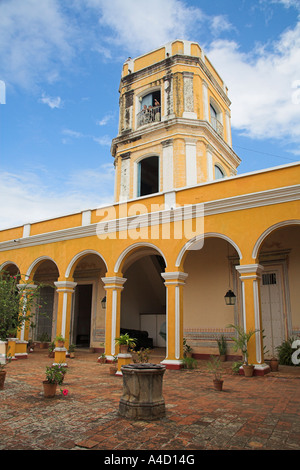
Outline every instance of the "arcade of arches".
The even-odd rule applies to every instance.
[[[121,253],[117,263],[119,269],[115,276],[109,276],[107,265],[112,268],[102,255],[95,250],[79,253],[70,262],[67,269],[68,279],[62,280],[60,262],[49,257],[34,261],[27,273],[35,284],[42,282],[45,286],[40,293],[46,306],[46,316],[36,316],[32,339],[38,340],[43,332],[53,339],[58,332],[62,332],[70,342],[82,347],[92,347],[100,351],[105,350],[108,361],[118,352],[114,340],[122,330],[147,331],[152,347],[166,348],[165,364],[169,367],[177,367],[182,357],[182,345],[184,336],[193,349],[195,358],[205,357],[209,354],[216,354],[216,338],[223,333],[229,341],[234,332],[226,326],[246,322],[245,284],[250,282],[253,293],[253,283],[257,283],[261,308],[259,317],[255,311],[251,322],[261,330],[257,335],[252,357],[258,368],[264,365],[263,346],[266,359],[275,353],[276,347],[285,339],[298,333],[299,313],[299,299],[297,294],[299,289],[300,245],[300,225],[293,222],[277,227],[271,227],[258,237],[253,250],[256,254],[256,264],[243,266],[239,247],[227,237],[211,232],[201,240],[188,244],[176,253],[177,267],[171,271],[167,270],[172,261],[157,246],[144,242],[134,243]],[[229,288],[235,292],[238,302],[233,306],[225,306],[224,295]],[[2,269],[12,275],[23,271],[13,262],[2,263]],[[58,314],[62,295],[70,300],[64,314]],[[102,304],[102,299],[106,297],[106,310]],[[265,337],[264,345],[262,341],[262,330]]]

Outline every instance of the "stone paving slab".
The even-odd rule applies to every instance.
[[[79,351],[75,359],[68,359],[68,371],[62,388],[69,390],[66,397],[58,390],[54,399],[43,398],[42,387],[46,366],[54,361],[48,358],[47,351],[37,350],[26,359],[14,361],[7,366],[7,376],[4,390],[0,391],[0,450],[111,450],[118,451],[135,450],[183,451],[194,452],[202,450],[300,450],[300,367],[280,368],[279,372],[260,377],[248,378],[231,373],[231,363],[224,364],[224,391],[218,392],[213,389],[212,378],[205,366],[205,361],[199,361],[197,370],[166,370],[163,381],[163,394],[166,405],[166,416],[156,421],[132,421],[118,416],[118,407],[122,392],[122,377],[109,375],[109,365],[97,363],[97,353]]]

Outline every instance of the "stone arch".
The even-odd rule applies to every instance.
[[[38,258],[32,262],[26,273],[26,279],[33,278],[36,271],[41,264],[42,263],[47,260],[53,262],[55,265],[59,274],[59,269],[56,262],[50,257],[46,255]]]
[[[65,274],[65,278],[67,279],[71,276],[73,275],[77,262],[78,261],[85,256],[90,254],[94,254],[98,256],[103,262],[107,271],[108,269],[107,264],[105,260],[101,254],[98,251],[94,250],[89,250],[89,249],[81,252],[75,255],[70,262],[66,270]]]
[[[252,254],[252,258],[255,259],[257,258],[261,247],[264,241],[272,232],[281,228],[290,226],[295,225],[300,225],[300,220],[296,219],[292,219],[294,220],[290,220],[282,221],[273,225],[268,228],[260,235],[255,244],[253,250]]]
[[[282,342],[297,334],[300,319],[298,294],[300,285],[299,281],[300,275],[300,248],[299,244],[300,226],[300,220],[296,219],[291,219],[276,223],[269,227],[260,235],[255,244],[252,255],[256,262],[263,267],[260,284],[261,315],[262,327],[264,331],[264,344],[266,351],[265,356],[269,358],[276,354],[276,348],[282,344]]]
[[[147,253],[145,254],[151,254],[151,250],[153,255],[154,254],[159,254],[163,259],[165,263],[166,268],[167,267],[167,263],[166,258],[163,252],[156,245],[146,242],[138,242],[128,247],[122,252],[117,261],[114,268],[114,272],[117,273],[121,271],[122,272],[124,267],[124,263],[125,263],[129,256],[133,254],[133,252],[137,252],[137,256],[139,257],[144,256],[145,252],[143,253],[142,254],[142,250],[144,247]]]
[[[150,243],[135,243],[122,252],[116,264],[115,269],[116,274],[121,275],[126,280],[122,294],[120,314],[120,333],[127,331],[138,340],[137,347],[160,347],[165,348],[166,342],[164,334],[166,326],[166,289],[162,275],[165,272],[166,266],[165,256],[159,248]]]
[[[73,304],[70,314],[70,341],[80,347],[98,347],[99,343],[104,342],[105,336],[105,309],[102,304],[101,300],[105,299],[105,292],[102,279],[108,270],[106,261],[102,255],[97,251],[92,249],[86,249],[73,256],[66,269],[65,274],[65,279],[74,282]]]
[[[0,272],[2,272],[8,270],[13,274],[17,273],[18,275],[20,272],[19,268],[15,262],[11,261],[6,261],[0,265]]]
[[[195,250],[199,249],[203,246],[205,238],[213,237],[220,238],[225,240],[234,247],[238,254],[240,259],[242,259],[242,253],[240,249],[236,243],[232,239],[225,235],[220,233],[214,232],[210,232],[200,235],[196,236],[187,242],[185,244],[181,249],[177,257],[176,261],[175,266],[179,268],[182,267],[185,257],[188,251],[195,249]]]

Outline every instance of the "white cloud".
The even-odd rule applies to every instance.
[[[90,139],[99,144],[105,146],[110,146],[111,144],[112,139],[108,136],[107,135],[101,136],[95,136],[83,133],[69,129],[63,129],[62,133],[71,139],[74,138],[76,139],[81,138],[86,138]],[[63,139],[64,144],[68,143],[68,139]]]
[[[66,135],[73,138],[80,138],[85,136],[81,133],[80,132],[69,129],[63,129],[62,133],[65,135]]]
[[[229,95],[232,101],[232,126],[252,138],[284,138],[300,142],[300,104],[297,99],[299,92],[297,85],[300,75],[300,21],[294,29],[290,29],[284,32],[277,41],[267,47],[261,45],[249,53],[242,53],[237,43],[233,41],[215,41],[206,52],[216,68],[229,87]]]
[[[218,16],[213,16],[210,20],[212,32],[212,35],[215,37],[221,35],[219,34],[226,31],[230,31],[235,29],[232,25],[228,20],[226,16],[222,15],[216,15]]]
[[[110,28],[111,32],[106,39],[106,49],[110,45],[124,46],[133,53],[141,53],[150,50],[175,38],[189,38],[196,30],[196,24],[198,28],[206,17],[200,9],[195,7],[190,7],[179,0],[153,0],[150,2],[147,0],[115,0],[111,1],[103,0],[85,0],[86,5],[96,10],[99,17],[99,22],[101,26]]]
[[[300,10],[300,4],[299,0],[271,0],[271,2],[271,3],[276,4],[281,4],[285,7],[287,8],[294,7],[299,10]]]
[[[102,126],[106,125],[112,118],[113,120],[113,115],[111,114],[107,114],[109,115],[106,115],[101,119],[96,122],[97,125]]]
[[[104,136],[100,137],[93,137],[93,140],[99,144],[105,146],[111,146],[112,139],[108,136]]]
[[[18,173],[6,172],[4,171],[0,172],[0,184],[2,193],[5,194],[5,203],[1,204],[0,216],[0,230],[10,227],[47,219],[81,211],[87,209],[91,209],[108,204],[112,203],[114,172],[113,164],[101,166],[99,169],[86,169],[66,175],[63,181],[59,181],[57,175],[50,175],[50,179],[54,178],[54,183],[50,181],[46,183],[45,174],[40,174],[36,171]]]
[[[73,53],[72,41],[73,33],[70,24],[63,15],[57,0],[27,0],[1,0],[0,5],[0,47],[1,73],[2,77],[7,83],[29,88],[44,80],[50,83],[57,79],[61,65],[69,60]]]
[[[60,97],[50,97],[43,94],[41,99],[40,100],[41,103],[46,104],[52,109],[57,108],[61,108],[63,103]]]

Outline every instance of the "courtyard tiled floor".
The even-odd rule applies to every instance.
[[[98,354],[81,350],[77,351],[75,359],[68,359],[68,370],[63,388],[68,389],[68,396],[63,396],[58,389],[55,399],[44,399],[42,392],[45,368],[54,361],[47,356],[47,350],[36,350],[25,360],[17,360],[7,366],[7,376],[4,390],[0,391],[0,450],[113,450],[117,451],[134,450],[182,451],[213,450],[300,450],[300,367],[280,367],[280,371],[266,376],[249,378],[232,374],[230,362],[224,363],[224,389],[221,393],[212,389],[212,378],[205,366],[205,361],[199,361],[197,370],[166,371],[163,380],[163,394],[166,405],[166,417],[156,421],[130,421],[118,415],[119,400],[122,394],[122,377],[109,375],[109,365],[97,363]],[[158,362],[160,358],[154,355],[150,357],[150,362]]]

